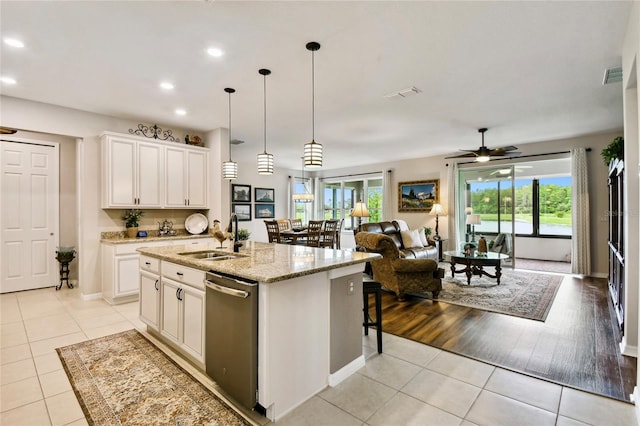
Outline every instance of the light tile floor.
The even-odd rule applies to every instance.
[[[391,335],[384,333],[384,354],[378,355],[376,351],[375,333],[362,338],[367,361],[365,367],[336,387],[326,389],[278,421],[277,425],[465,425],[549,425],[566,426],[589,425],[638,425],[633,405],[575,390],[502,369]],[[57,292],[52,288],[0,295],[0,426],[79,425],[87,424],[54,348],[134,328],[144,330],[146,326],[138,320],[138,304],[134,303],[112,306],[101,300],[82,301],[78,289],[63,289]],[[268,423],[266,419],[253,416],[252,420],[261,425]],[[205,385],[212,386],[200,375]]]

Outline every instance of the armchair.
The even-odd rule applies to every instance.
[[[438,262],[432,259],[414,259],[401,257],[399,249],[391,237],[385,234],[366,232],[358,232],[355,237],[356,244],[367,251],[379,253],[383,256],[370,262],[373,273],[373,279],[380,282],[382,286],[394,292],[399,300],[404,300],[406,293],[431,291],[436,299],[442,287],[442,279],[444,275],[444,269],[438,268]]]

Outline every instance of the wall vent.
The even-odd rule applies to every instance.
[[[603,85],[612,83],[621,82],[623,76],[621,67],[615,67],[611,68],[605,69],[603,81]]]

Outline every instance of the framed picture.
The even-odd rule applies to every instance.
[[[237,203],[232,205],[232,213],[235,213],[239,221],[251,221],[252,217],[251,212],[251,204],[243,204]]]
[[[275,218],[275,204],[254,204],[255,218],[260,219]]]
[[[398,212],[430,212],[433,204],[439,203],[439,179],[434,180],[405,182],[398,183]]]
[[[255,198],[255,203],[274,203],[275,199],[274,194],[274,189],[270,188],[259,188],[254,188]]]
[[[232,202],[251,202],[251,185],[246,185],[232,184]]]

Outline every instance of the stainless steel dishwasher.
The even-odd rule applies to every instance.
[[[206,345],[205,358],[207,374],[231,397],[247,408],[252,409],[256,406],[258,385],[258,282],[215,272],[207,272],[206,277]]]

